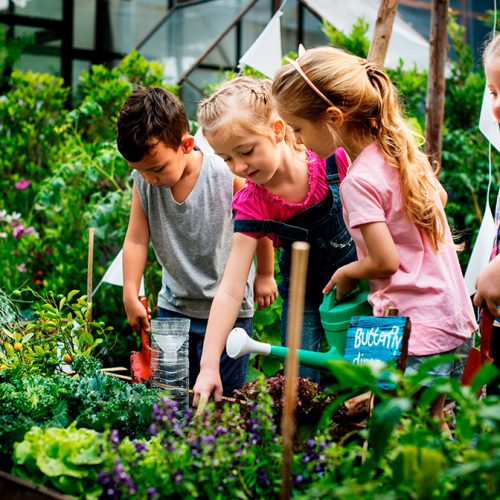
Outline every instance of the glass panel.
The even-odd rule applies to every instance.
[[[210,2],[178,9],[169,17],[165,23],[139,50],[147,59],[159,60],[165,64],[165,78],[170,82],[176,82],[186,73],[209,46],[241,11],[250,4],[251,0],[214,0]],[[231,57],[231,53],[225,53],[223,58],[227,59]]]
[[[95,46],[94,42],[95,36],[95,10],[96,0],[88,1],[90,0],[75,0],[74,7],[74,20],[73,25],[74,33],[73,37],[74,41],[74,47],[85,49],[93,49]]]
[[[311,48],[316,46],[325,45],[330,45],[329,41],[325,34],[322,31],[322,21],[313,14],[308,10],[306,8],[304,15],[304,30],[303,43],[306,48]]]
[[[18,69],[25,71],[32,71],[38,73],[46,73],[60,76],[60,67],[61,61],[60,57],[42,54],[31,54],[25,53],[15,66]]]
[[[62,20],[62,4],[63,0],[31,0],[23,7],[15,6],[14,11],[16,15],[25,16],[30,16],[56,20]]]

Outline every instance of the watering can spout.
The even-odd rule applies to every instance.
[[[255,353],[265,355],[269,355],[271,351],[271,344],[256,341],[249,337],[244,329],[237,327],[231,331],[226,342],[226,351],[229,357],[236,359],[250,353]]]
[[[236,359],[250,353],[255,353],[273,357],[285,360],[288,353],[288,348],[280,346],[273,346],[267,343],[259,342],[250,338],[242,328],[234,328],[229,335],[226,344],[226,351],[229,357]],[[299,364],[315,368],[327,369],[330,361],[337,359],[342,359],[342,356],[334,346],[328,352],[324,353],[298,349]]]

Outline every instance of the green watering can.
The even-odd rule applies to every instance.
[[[367,300],[368,292],[358,287],[344,297],[341,301],[337,302],[335,298],[335,290],[326,295],[319,309],[321,319],[330,349],[326,352],[318,352],[300,349],[298,351],[299,364],[318,369],[327,369],[330,361],[343,359],[345,348],[347,330],[352,316],[372,316],[372,309]],[[289,348],[257,341],[249,337],[242,328],[235,328],[230,332],[226,344],[226,351],[230,358],[236,359],[249,353],[253,353],[285,359]]]

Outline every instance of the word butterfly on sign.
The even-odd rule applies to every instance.
[[[408,346],[408,342],[411,326],[409,318],[394,316],[377,317],[365,316],[359,316],[351,318],[347,332],[344,358],[354,364],[368,364],[375,366],[394,361],[400,369],[405,369]]]

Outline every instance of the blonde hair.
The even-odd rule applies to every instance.
[[[436,202],[437,183],[427,156],[416,146],[415,135],[405,123],[400,107],[396,89],[385,73],[366,60],[331,47],[318,47],[307,51],[299,58],[298,63],[309,79],[330,101],[342,111],[345,125],[355,139],[363,143],[376,142],[387,162],[399,170],[405,209],[410,219],[427,234],[434,249],[438,249],[439,243],[445,241],[445,217]],[[279,110],[311,121],[321,121],[328,106],[293,66],[288,63],[279,70],[273,82],[272,93]]]
[[[273,106],[271,96],[271,80],[265,79],[260,80],[241,76],[225,82],[209,97],[201,101],[198,106],[197,120],[205,135],[210,135],[222,132],[226,134],[242,134],[251,132],[271,137],[273,133],[271,126],[273,120],[280,118]],[[305,149],[296,143],[292,129],[286,124],[284,139],[292,149],[299,151]]]
[[[500,56],[500,33],[490,39],[486,45],[484,49],[483,56],[483,67],[490,63],[493,58]]]

